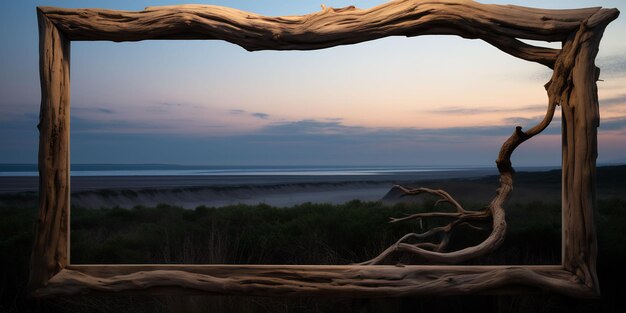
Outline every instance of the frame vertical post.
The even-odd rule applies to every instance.
[[[70,42],[60,30],[38,9],[40,68],[41,96],[40,118],[38,127],[40,135],[39,140],[38,168],[39,172],[39,214],[36,227],[36,233],[30,266],[29,288],[32,290],[47,284],[48,280],[66,266],[68,262],[70,169],[69,165],[70,83]]]
[[[564,269],[576,275],[582,284],[586,285],[598,295],[600,291],[596,270],[597,244],[594,216],[597,207],[596,192],[597,129],[600,122],[599,107],[596,82],[599,78],[600,70],[594,62],[598,52],[601,38],[606,27],[617,15],[617,11],[601,10],[582,23],[578,32],[570,37],[577,51],[570,77],[569,90],[564,91],[562,105],[562,210],[563,214],[562,225],[563,229],[562,262]]]

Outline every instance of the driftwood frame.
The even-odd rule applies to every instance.
[[[600,293],[596,273],[596,237],[593,217],[596,205],[595,178],[599,116],[596,82],[600,73],[594,62],[605,27],[620,14],[616,9],[590,8],[570,10],[546,10],[514,6],[489,5],[459,0],[432,1],[407,0],[395,1],[366,10],[350,7],[339,9],[323,7],[322,11],[304,16],[266,17],[233,9],[214,6],[179,6],[147,8],[142,12],[38,7],[41,91],[39,158],[39,217],[31,262],[30,287],[36,297],[91,293],[200,293],[262,295],[402,296],[425,294],[445,295],[550,291],[577,297],[594,297]],[[480,266],[296,265],[74,265],[69,262],[70,166],[69,157],[70,41],[134,41],[156,39],[215,39],[228,41],[249,50],[309,50],[356,43],[394,35],[415,36],[429,34],[456,35],[466,38],[482,40],[513,56],[554,68],[553,78],[546,86],[549,99],[562,107],[562,187],[562,264],[541,266]],[[552,49],[525,44],[517,39],[563,42],[562,49]]]

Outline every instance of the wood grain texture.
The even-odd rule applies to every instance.
[[[596,173],[597,145],[597,129],[600,124],[599,107],[596,82],[600,74],[600,70],[594,63],[603,33],[607,24],[618,16],[616,12],[599,11],[580,25],[579,30],[566,41],[561,58],[563,63],[561,77],[563,86],[555,91],[554,97],[559,97],[562,105],[562,200],[563,212],[562,225],[563,229],[562,256],[564,268],[580,277],[582,282],[599,293],[599,287],[596,269],[597,244],[594,220],[594,214],[596,210]]]
[[[565,295],[580,297],[589,297],[594,295],[591,289],[578,282],[578,277],[558,266],[403,266],[355,266],[241,265],[186,266],[178,265],[145,265],[85,266],[71,265],[49,281],[48,286],[37,291],[37,296],[53,296],[79,294],[95,292],[102,294],[128,293],[143,294],[202,293],[271,296],[306,296],[399,297],[429,294],[446,295],[475,294],[502,294],[520,292],[535,292],[556,291]]]
[[[323,7],[322,11],[302,16],[269,17],[225,7],[204,5],[188,5],[149,7],[140,12],[106,10],[102,9],[65,9],[49,7],[38,7],[71,40],[137,41],[151,39],[216,39],[230,42],[251,51],[260,50],[310,50],[357,43],[390,36],[455,35],[472,39],[480,38],[505,52],[520,58],[552,67],[559,50],[534,46],[522,42],[517,38],[550,41],[562,41],[585,20],[601,8],[591,8],[572,10],[546,10],[478,3],[473,1],[454,0],[440,1],[406,0],[391,2],[365,10],[349,7],[339,9]]]
[[[31,258],[31,269],[29,283],[31,289],[43,285],[54,275],[66,266],[68,261],[69,211],[69,190],[70,186],[69,165],[70,53],[70,42],[54,25],[45,15],[38,12],[39,34],[41,98],[39,129],[40,134],[38,162],[39,172],[39,214],[36,226],[36,235]]]
[[[351,7],[339,9],[325,8],[319,12],[303,16],[267,17],[224,7],[195,5],[147,8],[140,12],[82,9],[38,8],[40,43],[40,71],[42,92],[39,155],[40,187],[39,216],[31,264],[30,287],[38,297],[92,292],[113,293],[208,292],[212,293],[280,296],[287,295],[400,296],[424,294],[459,294],[528,291],[553,291],[572,296],[597,296],[598,286],[595,270],[596,244],[593,214],[595,207],[595,162],[597,154],[597,129],[599,121],[596,81],[600,72],[594,62],[604,28],[620,14],[614,9],[543,10],[512,6],[490,5],[458,0],[432,1],[407,0],[390,2],[364,11]],[[390,36],[414,36],[431,34],[454,35],[472,39],[481,39],[514,56],[554,68],[553,77],[547,85],[549,106],[562,105],[563,115],[563,266],[361,266],[284,266],[218,265],[210,266],[104,265],[84,266],[68,265],[69,173],[69,59],[71,40],[134,41],[152,39],[212,39],[228,41],[249,50],[309,50],[362,42]],[[521,42],[519,38],[548,41],[563,41],[563,49],[552,49],[534,46]],[[523,132],[519,128],[511,138],[513,145],[538,128]]]

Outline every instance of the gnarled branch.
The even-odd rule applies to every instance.
[[[425,188],[408,188],[401,186],[393,186],[407,195],[433,194],[441,198],[435,203],[435,207],[440,203],[449,203],[455,208],[457,212],[430,212],[418,213],[399,218],[391,218],[391,223],[421,218],[438,217],[452,218],[453,220],[444,226],[434,228],[420,234],[411,233],[404,236],[376,257],[360,264],[365,265],[380,264],[395,252],[407,252],[412,253],[432,262],[449,263],[459,263],[479,256],[494,250],[504,241],[506,229],[505,211],[502,206],[513,189],[513,180],[514,170],[510,159],[513,152],[520,144],[541,132],[550,124],[554,115],[556,105],[560,103],[551,95],[547,111],[542,121],[527,131],[522,131],[522,126],[517,126],[514,132],[502,145],[496,162],[500,175],[500,186],[496,191],[496,195],[491,202],[483,211],[470,211],[463,208],[451,195],[444,191]],[[480,244],[462,249],[457,251],[445,252],[452,233],[459,225],[467,225],[476,229],[469,221],[484,220],[492,216],[492,230],[489,236]],[[414,244],[406,243],[406,239],[415,238],[426,241],[436,235],[442,235],[439,243],[427,242],[419,242]],[[550,94],[552,84],[548,83],[547,88]],[[558,69],[569,68],[560,64]]]
[[[565,42],[556,62],[551,80],[545,85],[548,95],[548,106],[547,111],[542,121],[527,131],[523,131],[521,126],[517,126],[511,136],[503,143],[496,161],[497,167],[500,174],[500,185],[496,191],[496,195],[488,206],[483,211],[467,211],[445,191],[425,188],[408,188],[397,186],[405,195],[415,195],[427,193],[441,197],[436,203],[447,202],[453,205],[456,209],[456,213],[434,212],[420,213],[401,218],[391,218],[391,222],[396,222],[419,218],[432,217],[447,217],[454,219],[446,225],[435,228],[420,234],[411,233],[404,236],[376,257],[360,264],[366,265],[379,264],[396,252],[409,252],[419,256],[429,261],[445,263],[458,263],[474,258],[494,250],[504,241],[506,229],[505,212],[502,206],[513,189],[513,180],[514,170],[510,159],[514,151],[519,145],[543,131],[551,123],[557,105],[565,105],[564,118],[571,119],[571,113],[567,110],[576,100],[572,99],[574,86],[573,81],[580,78],[574,72],[581,47],[594,38],[589,30],[601,23],[608,23],[615,15],[614,11],[599,11],[581,23],[577,32],[573,32]],[[482,220],[492,216],[492,230],[489,236],[480,244],[462,249],[457,251],[445,252],[452,232],[460,225],[470,225],[469,220]],[[406,239],[415,238],[423,240],[443,233],[442,239],[437,243],[430,242],[406,243]],[[593,65],[594,74],[590,83],[594,84],[599,76],[599,69]],[[583,269],[586,282],[594,280],[588,269]],[[597,118],[597,112],[589,118]],[[567,141],[575,141],[569,137]]]

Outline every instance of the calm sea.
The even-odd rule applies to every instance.
[[[446,167],[424,166],[208,166],[186,165],[142,164],[73,164],[71,168],[71,176],[253,176],[257,175],[262,176],[337,176],[377,175],[400,174],[428,172],[467,171],[471,170],[490,169],[489,167]],[[36,164],[0,164],[0,176],[38,176]]]

